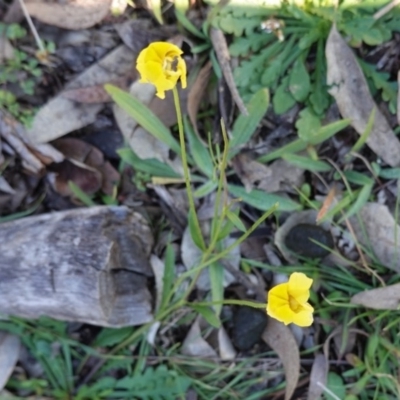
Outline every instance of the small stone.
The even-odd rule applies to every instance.
[[[249,307],[241,306],[234,315],[233,322],[233,328],[232,337],[234,346],[241,351],[245,351],[250,349],[259,341],[264,330],[267,324],[267,317],[265,312]]]
[[[306,224],[299,224],[292,228],[288,233],[285,239],[285,243],[286,247],[298,255],[310,258],[322,258],[326,256],[331,252],[327,249],[332,249],[334,246],[334,242],[331,233],[316,225]],[[324,248],[315,242],[320,243]]]

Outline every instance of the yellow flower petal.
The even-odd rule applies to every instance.
[[[269,308],[267,304],[267,314],[271,317],[276,319],[281,322],[282,322],[286,325],[293,322],[293,317],[295,313],[292,311],[288,304],[287,304],[275,309],[273,309]]]
[[[146,48],[141,51],[137,59],[136,66],[141,78],[141,82],[147,82],[153,84],[156,88],[157,96],[161,98],[165,98],[165,91],[173,89],[176,85],[179,79],[181,80],[182,88],[186,88],[186,64],[184,60],[181,56],[183,52],[178,46],[165,42],[153,42]]]
[[[307,301],[309,297],[309,290],[312,284],[312,279],[301,273],[293,273],[290,277],[288,282],[280,284],[272,288],[268,293],[268,301],[266,309],[267,314],[272,317],[285,324],[294,323],[300,326],[310,326],[313,321],[313,308]]]
[[[293,323],[301,327],[306,327],[312,325],[313,321],[313,317],[312,312],[305,310],[303,310],[297,313],[293,313],[292,320]]]
[[[288,284],[288,291],[289,295],[295,299],[299,303],[307,303],[309,296],[309,290],[313,282],[313,280],[302,273],[295,272],[291,274]]]

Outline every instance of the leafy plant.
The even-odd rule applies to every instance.
[[[326,79],[325,43],[333,21],[337,24],[339,30],[349,41],[350,45],[358,47],[363,43],[370,45],[378,45],[390,39],[393,31],[399,30],[400,12],[395,10],[379,19],[372,18],[375,10],[382,5],[380,1],[359,3],[343,0],[336,10],[332,1],[313,0],[278,2],[273,6],[256,1],[252,7],[245,7],[234,1],[220,8],[212,20],[212,25],[233,36],[229,54],[239,59],[239,65],[234,71],[235,81],[242,95],[246,99],[261,88],[270,88],[272,95],[272,103],[276,114],[282,114],[298,103],[306,105],[317,118],[321,119],[332,100],[327,92]],[[397,84],[389,81],[389,75],[376,71],[372,65],[362,61],[362,66],[373,92],[380,92],[383,99],[388,102],[392,113],[396,108]],[[207,2],[215,5],[213,0]]]
[[[33,95],[35,86],[37,81],[42,75],[42,70],[37,59],[29,55],[25,52],[17,49],[13,49],[13,57],[5,60],[0,66],[0,107],[5,109],[16,118],[27,125],[33,116],[33,109],[25,107],[18,101],[14,93],[19,91],[26,95]],[[7,38],[13,44],[19,42],[17,41],[26,37],[26,30],[17,24],[13,24],[7,25],[0,22],[0,34]],[[48,50],[54,50],[51,42],[47,46]]]

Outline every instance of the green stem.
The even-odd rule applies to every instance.
[[[194,228],[198,237],[200,241],[201,249],[204,250],[206,248],[204,239],[202,233],[197,215],[191,186],[190,173],[188,165],[184,133],[182,115],[181,111],[178,91],[175,86],[172,90],[176,110],[178,126],[180,143],[181,151],[181,156],[183,168],[185,184],[186,186],[189,204],[189,213],[192,216],[194,224]]]

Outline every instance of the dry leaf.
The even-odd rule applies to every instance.
[[[360,226],[360,220],[355,217],[350,219],[353,229],[358,241],[364,245],[367,249],[371,249],[381,264],[399,273],[400,273],[400,253],[399,249],[400,243],[398,232],[400,232],[400,226],[395,221],[387,206],[376,203],[368,203],[359,211],[359,216],[363,224]]]
[[[220,358],[225,361],[235,359],[237,353],[233,346],[232,342],[223,326],[221,326],[218,330],[218,347]]]
[[[65,90],[61,95],[65,98],[79,103],[92,104],[103,103],[111,101],[111,96],[105,91],[103,83],[99,85],[91,86],[81,88]],[[126,90],[134,79],[136,74],[137,73],[129,73],[128,76],[119,78],[116,80],[109,83],[120,88]],[[133,68],[131,72],[134,72]]]
[[[19,356],[20,346],[20,339],[16,336],[9,333],[4,332],[0,332],[0,391],[3,389],[12,373],[17,362]]]
[[[290,400],[297,386],[300,374],[300,358],[298,346],[289,327],[286,326],[282,323],[274,319],[270,318],[267,327],[263,333],[262,338],[278,355],[283,365],[286,379],[286,385],[285,400]]]
[[[281,191],[291,191],[293,187],[300,187],[304,180],[304,171],[292,165],[284,160],[277,160],[268,166],[251,159],[248,154],[243,153],[237,155],[233,160],[233,167],[247,190],[255,188],[271,193]]]
[[[363,306],[369,308],[379,310],[398,310],[400,303],[400,283],[388,286],[382,288],[374,289],[358,293],[351,298],[351,303]]]
[[[201,328],[200,323],[202,319],[201,317],[198,317],[193,324],[183,342],[181,349],[182,354],[190,356],[205,358],[210,357],[217,357],[217,353],[206,340],[202,337],[201,332]]]
[[[190,89],[188,96],[187,104],[188,114],[190,121],[197,135],[199,136],[197,124],[197,115],[201,101],[208,84],[212,69],[212,64],[209,60],[202,68],[198,74],[194,83]]]
[[[248,112],[241,98],[235,83],[233,76],[232,69],[230,65],[230,56],[226,39],[222,31],[211,26],[210,33],[210,38],[225,80],[233,98],[238,108],[242,114],[247,116]]]
[[[0,35],[0,64],[4,62],[5,60],[9,60],[13,58],[14,56],[14,49],[13,47],[7,38],[2,35]]]
[[[62,2],[54,0],[51,2],[44,0],[25,0],[26,9],[31,16],[37,18],[39,21],[62,28],[74,30],[89,28],[102,21],[109,12],[111,4],[111,0],[66,0]]]
[[[400,123],[400,71],[398,71],[397,82],[398,80],[398,88],[397,105],[397,120],[399,125]]]
[[[73,182],[87,194],[94,194],[101,188],[104,193],[112,196],[116,183],[120,180],[120,175],[109,162],[104,160],[103,154],[95,147],[79,139],[73,138],[62,138],[54,142],[54,146],[66,157],[65,161],[61,163],[52,165],[51,168],[57,174],[50,180],[55,190],[63,196],[71,196],[72,193],[68,185],[69,180]]]
[[[324,354],[318,354],[315,358],[313,364],[311,372],[310,381],[307,400],[319,400],[323,392],[327,382],[327,375],[329,371],[328,367],[328,363]]]
[[[51,100],[41,108],[34,118],[32,126],[27,132],[28,136],[33,142],[42,143],[53,140],[73,131],[84,127],[94,122],[99,111],[103,108],[103,104],[79,104],[64,97],[62,92]],[[89,68],[66,86],[66,90],[86,87],[90,87],[114,81],[119,78],[125,77],[132,67],[136,54],[122,44],[98,62]]]
[[[361,135],[366,129],[367,123],[374,108],[376,109],[374,124],[366,143],[384,162],[393,167],[400,165],[400,142],[390,127],[386,119],[377,107],[370,93],[366,79],[359,65],[353,52],[339,33],[336,28],[335,23],[333,25],[326,44],[327,72],[327,83],[330,88],[329,92],[335,99],[341,114],[345,118],[351,119],[351,123],[355,130]]]
[[[0,137],[3,137],[4,141],[21,157],[23,167],[30,172],[34,174],[37,174],[44,169],[45,165],[55,162],[60,162],[64,159],[63,155],[50,145],[46,144],[36,144],[31,141],[28,136],[24,126],[17,121],[10,115],[4,111],[0,110]],[[0,162],[2,157],[0,155]]]

